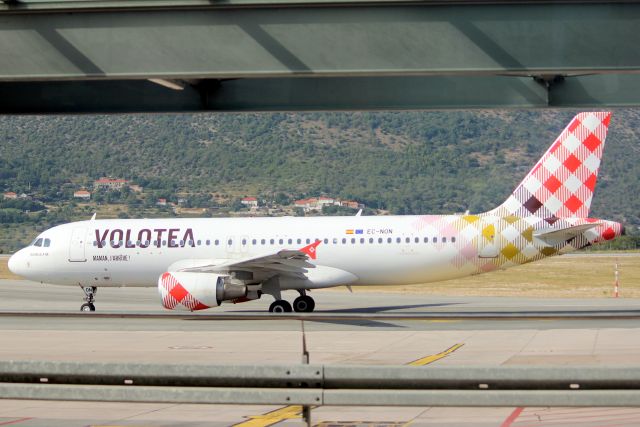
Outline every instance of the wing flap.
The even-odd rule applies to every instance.
[[[256,270],[288,273],[294,275],[299,274],[303,275],[311,268],[315,268],[314,264],[308,262],[309,258],[316,259],[316,247],[320,244],[320,240],[316,242],[298,250],[283,249],[278,252],[238,259],[226,260],[219,263],[214,262],[198,265],[192,265],[179,270],[187,272],[227,272],[235,270],[247,270],[252,271]]]

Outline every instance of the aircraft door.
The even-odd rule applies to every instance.
[[[86,262],[85,249],[85,244],[86,228],[75,228],[72,232],[69,248],[69,262]]]
[[[498,248],[496,240],[496,234],[495,225],[493,224],[483,222],[478,239],[478,258],[498,258]]]

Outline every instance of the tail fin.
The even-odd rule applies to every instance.
[[[543,218],[551,218],[588,217],[607,132],[611,116],[611,112],[584,112],[576,115],[547,151],[504,203],[488,214],[503,216],[513,215],[523,217],[532,215]]]

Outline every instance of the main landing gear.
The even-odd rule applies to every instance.
[[[87,303],[82,304],[79,311],[86,312],[91,312],[95,311],[95,305],[93,304],[95,300],[95,296],[97,292],[97,287],[84,287],[80,286],[85,295],[84,299]]]
[[[285,300],[277,300],[272,303],[269,308],[269,312],[276,313],[286,313],[294,311],[297,312],[309,313],[314,311],[315,306],[315,302],[313,298],[307,295],[305,291],[303,290],[298,292],[300,292],[300,296],[293,301],[293,305]]]

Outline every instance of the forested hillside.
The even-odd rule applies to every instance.
[[[486,210],[502,202],[572,117],[575,111],[400,112],[386,113],[232,114],[71,116],[0,116],[0,190],[54,194],[65,182],[88,186],[99,176],[113,176],[132,180],[150,190],[249,195],[281,191],[296,196],[328,195],[358,200],[371,207],[386,209],[394,213],[445,213]],[[640,208],[638,197],[640,110],[618,110],[614,112],[592,214],[638,225]]]

